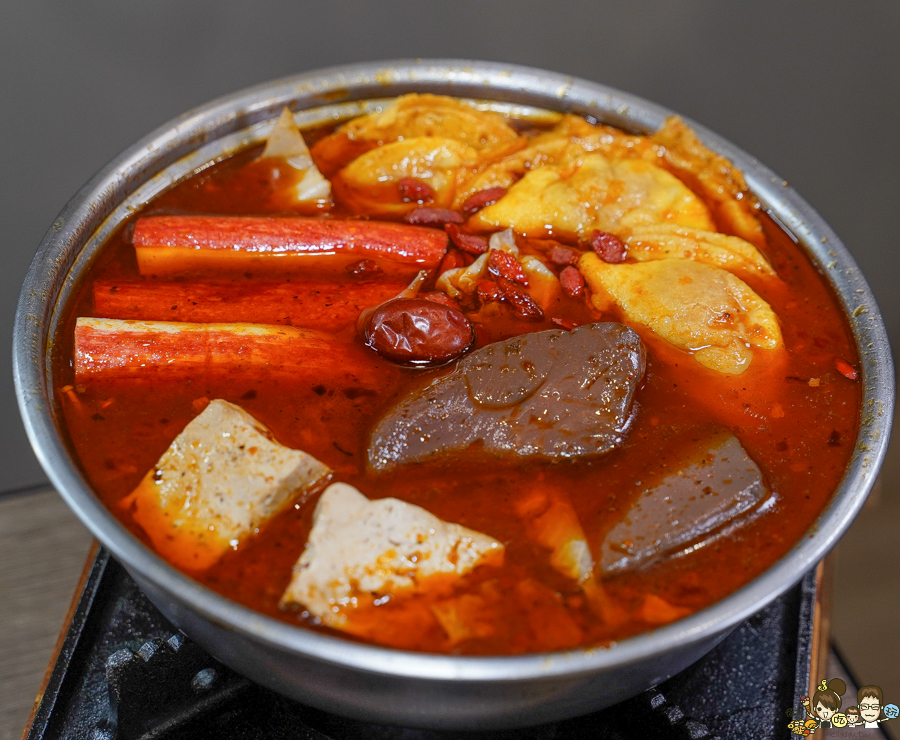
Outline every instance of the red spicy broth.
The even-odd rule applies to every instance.
[[[405,604],[390,602],[360,617],[371,621],[381,644],[415,650],[477,654],[507,654],[606,644],[710,605],[766,570],[803,536],[830,499],[850,458],[859,424],[860,386],[835,370],[835,357],[858,365],[850,330],[832,290],[792,239],[770,218],[762,216],[769,247],[763,252],[782,280],[745,280],[777,312],[786,350],[777,360],[758,355],[744,374],[730,377],[706,368],[614,310],[601,314],[584,300],[562,297],[540,322],[512,318],[476,326],[477,347],[518,334],[554,328],[550,316],[574,322],[619,321],[634,328],[648,347],[647,372],[636,396],[634,422],[622,447],[599,459],[574,463],[520,465],[473,462],[462,454],[378,476],[365,472],[367,435],[374,421],[398,399],[447,368],[424,371],[380,364],[382,374],[379,392],[323,378],[316,384],[235,373],[223,378],[168,381],[163,378],[93,383],[75,388],[72,364],[74,319],[92,314],[92,290],[96,281],[140,280],[128,226],[119,229],[79,288],[55,349],[56,386],[71,446],[98,496],[138,538],[152,545],[121,504],[198,410],[198,400],[220,398],[236,403],[267,425],[282,444],[306,451],[334,469],[335,479],[351,483],[372,499],[391,496],[422,506],[440,518],[492,535],[507,546],[504,567],[476,569],[453,589],[483,595],[503,630],[452,646],[429,614],[427,593]],[[728,426],[762,470],[773,493],[772,505],[728,537],[718,538],[686,555],[605,580],[604,587],[629,618],[610,625],[594,618],[576,584],[550,567],[546,550],[530,541],[513,509],[518,498],[537,487],[567,493],[593,548],[637,497],[642,483],[678,461],[678,451],[707,428]],[[276,618],[325,632],[333,631],[277,605],[310,531],[316,494],[279,515],[208,571],[191,575],[220,594]],[[168,213],[315,215],[316,209],[286,209],[277,197],[286,172],[270,162],[256,162],[254,149],[202,171],[151,202],[141,215]],[[376,360],[350,325],[336,334],[361,369]],[[258,279],[254,275],[204,275],[220,283],[225,296]],[[669,615],[646,611],[646,595],[656,595],[678,611]],[[521,250],[541,253],[541,241],[522,239]],[[338,206],[322,217],[353,217]],[[301,288],[305,278],[289,277]]]

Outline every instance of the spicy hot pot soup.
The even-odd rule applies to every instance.
[[[298,129],[293,115],[283,116],[261,143],[205,168],[162,193],[113,233],[58,324],[53,373],[65,430],[81,468],[99,497],[129,530],[176,567],[222,595],[281,621],[391,647],[428,652],[501,655],[603,645],[672,622],[718,601],[769,568],[805,534],[831,498],[851,458],[860,422],[860,361],[839,301],[791,236],[761,209],[736,168],[701,144],[689,127],[673,117],[657,132],[639,136],[576,115],[492,112],[490,106],[439,96],[410,94],[335,125]]]

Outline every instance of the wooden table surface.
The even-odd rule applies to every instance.
[[[0,740],[18,740],[28,718],[83,568],[92,540],[91,536],[70,511],[53,489],[0,497],[0,631]]]

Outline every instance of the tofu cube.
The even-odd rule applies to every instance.
[[[502,558],[504,546],[492,537],[440,519],[424,509],[393,498],[369,500],[351,485],[335,482],[323,493],[314,512],[313,525],[306,548],[295,566],[292,579],[281,600],[282,606],[299,605],[330,627],[348,630],[353,608],[376,599],[415,591],[423,579],[435,574],[464,575],[490,558]]]
[[[209,568],[230,548],[236,548],[240,541],[331,473],[331,469],[306,453],[286,447],[277,442],[268,428],[240,407],[223,400],[213,400],[206,409],[187,425],[124,503],[132,508],[134,520],[143,528],[158,551],[176,566],[193,572]]]

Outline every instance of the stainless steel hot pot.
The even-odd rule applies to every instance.
[[[621,701],[683,669],[717,644],[739,623],[793,585],[832,548],[857,514],[872,485],[886,451],[894,402],[894,375],[885,327],[871,292],[852,257],[830,227],[782,178],[724,139],[689,120],[704,142],[740,166],[757,198],[797,238],[837,292],[851,324],[862,361],[863,418],[852,460],[833,500],[804,538],[767,572],[720,602],[683,620],[605,648],[512,657],[480,658],[410,653],[365,645],[320,634],[268,618],[210,591],[168,565],[129,533],[95,496],[63,439],[50,370],[50,355],[66,302],[116,226],[157,194],[206,165],[262,140],[272,119],[287,105],[309,124],[344,118],[374,107],[382,99],[417,90],[491,101],[497,109],[514,112],[533,107],[591,115],[602,121],[639,132],[655,131],[671,111],[602,85],[541,70],[486,62],[420,60],[356,65],[303,74],[250,88],[185,113],[127,149],[85,184],[54,221],[34,258],[20,297],[14,333],[14,374],[20,409],[32,445],[49,478],[83,522],[126,568],[160,610],[175,624],[218,659],[261,684],[308,704],[366,720],[439,728],[497,728],[523,726],[577,715]]]

